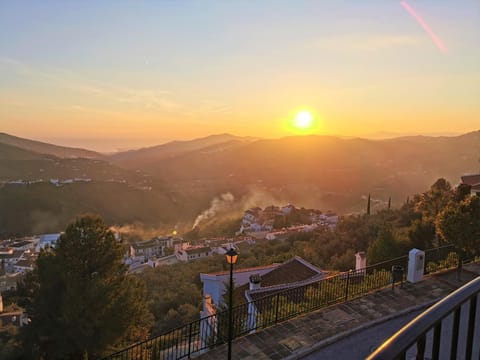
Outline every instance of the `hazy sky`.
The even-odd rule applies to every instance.
[[[316,133],[361,136],[420,133],[429,134],[459,133],[480,129],[480,2],[476,0],[411,0],[404,4],[395,0],[325,0],[159,1],[25,1],[3,0],[0,4],[0,132],[59,143],[108,150],[155,144],[174,139],[186,139],[222,132],[263,137],[280,137],[295,133],[287,124],[299,110],[309,110],[314,114],[317,126],[308,131]],[[408,4],[423,18],[446,48],[443,52],[432,37],[406,9]]]

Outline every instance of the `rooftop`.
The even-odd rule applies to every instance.
[[[480,174],[470,174],[472,175],[467,175],[461,176],[462,183],[473,186],[473,185],[480,184]]]
[[[51,242],[55,242],[60,238],[61,234],[62,233],[57,233],[53,234],[45,234],[40,237],[40,244],[48,243]]]
[[[249,272],[257,270],[272,269],[279,267],[282,264],[272,264],[270,265],[262,266],[246,268],[239,269],[235,269],[234,272],[235,273]],[[227,275],[229,274],[229,270],[225,271],[222,271],[205,274],[205,275],[214,276],[222,276]]]
[[[257,297],[263,297],[269,294],[273,291],[274,292],[284,289],[286,285],[297,284],[304,281],[316,279],[323,276],[327,273],[309,263],[297,256],[278,266],[277,268],[266,274],[261,277],[261,289],[250,291],[250,295],[252,298]],[[249,284],[239,287],[237,291],[241,292],[243,294],[249,288]]]
[[[213,250],[209,247],[200,247],[196,248],[190,248],[183,250],[188,254],[198,254],[212,251]]]
[[[0,259],[8,259],[17,258],[21,257],[24,253],[26,251],[22,250],[14,250],[13,252],[5,253],[0,253]]]
[[[32,258],[28,258],[30,259],[23,259],[18,261],[15,265],[15,266],[22,267],[26,267],[31,268],[35,265],[36,259]]]

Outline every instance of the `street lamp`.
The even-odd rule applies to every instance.
[[[231,247],[226,253],[226,260],[230,265],[229,300],[229,308],[228,316],[229,314],[228,331],[228,360],[232,360],[232,348],[233,326],[233,317],[232,319],[233,314],[232,310],[233,300],[233,266],[237,261],[238,257],[238,253]]]

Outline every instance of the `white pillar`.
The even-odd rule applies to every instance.
[[[423,280],[424,271],[425,257],[425,252],[421,250],[413,248],[415,249],[410,250],[409,255],[408,268],[407,281],[413,283],[419,282]]]
[[[363,269],[366,268],[367,264],[366,253],[362,251],[360,252],[358,252],[355,254],[356,260],[355,270]]]

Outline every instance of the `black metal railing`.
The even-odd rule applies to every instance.
[[[340,273],[306,284],[282,290],[272,291],[267,295],[261,297],[252,293],[252,301],[232,307],[234,338],[308,312],[365,295],[367,293],[405,280],[408,266],[408,256],[403,256],[363,268]],[[226,342],[228,330],[228,309],[171,330],[161,335],[133,345],[109,356],[104,359],[115,360],[164,360],[188,358],[194,354],[198,354]],[[437,264],[435,269],[444,268],[448,264],[454,267],[458,264],[443,263],[438,252],[431,249],[428,256],[430,264]],[[392,277],[392,267],[405,270],[399,276]],[[456,251],[450,247],[451,252],[445,252],[445,258]]]
[[[427,358],[432,359],[480,359],[480,317],[477,310],[480,300],[480,277],[477,277],[425,311],[396,333],[369,356],[367,360],[387,360],[412,358],[421,359]]]
[[[449,244],[435,248],[425,250],[424,274],[434,273],[443,270],[450,269],[454,267],[459,264],[460,253],[457,248],[453,245]]]

